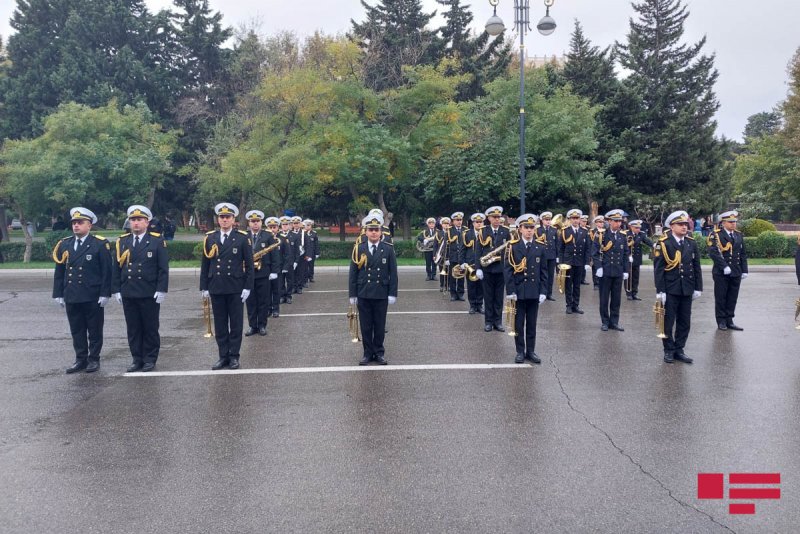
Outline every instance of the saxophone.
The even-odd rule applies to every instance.
[[[253,255],[253,259],[255,266],[255,270],[258,271],[262,268],[261,259],[267,254],[274,250],[280,246],[280,241],[279,238],[276,242],[269,246],[260,250]]]

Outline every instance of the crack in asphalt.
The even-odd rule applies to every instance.
[[[18,297],[19,293],[15,291],[12,291],[7,293],[11,295],[10,297],[3,300],[0,300],[0,304],[2,304],[9,301],[14,299]]]
[[[667,493],[670,498],[683,507],[693,510],[701,514],[713,523],[735,534],[735,531],[726,525],[721,523],[709,514],[691,504],[681,500],[660,480],[653,474],[647,470],[621,447],[617,445],[611,435],[602,428],[590,420],[586,414],[574,406],[571,398],[565,388],[560,376],[560,370],[554,360],[553,354],[557,352],[556,348],[551,346],[549,362],[555,371],[555,376],[562,394],[566,398],[568,407],[574,412],[581,416],[590,426],[605,436],[605,437],[618,453],[626,458],[644,474],[658,484]]]

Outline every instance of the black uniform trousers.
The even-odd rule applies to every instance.
[[[638,294],[638,290],[640,277],[640,265],[631,265],[631,270],[630,291],[625,290],[627,295],[635,296]]]
[[[504,274],[502,272],[498,273],[493,273],[484,271],[483,287],[484,295],[485,311],[484,316],[485,320],[485,324],[500,325],[502,320],[502,313],[505,290]]]
[[[306,262],[307,269],[306,278],[309,282],[314,280],[314,271],[316,258],[312,258],[310,261]]]
[[[302,288],[306,281],[307,262],[302,255],[297,262],[297,266],[294,270],[293,289],[296,294]]]
[[[468,299],[472,307],[479,309],[483,304],[483,282],[479,280],[473,282],[468,280],[467,283]]]
[[[552,297],[554,276],[557,262],[556,263],[556,259],[546,259],[546,267],[548,275],[548,278],[546,290],[546,297]]]
[[[230,294],[210,294],[213,309],[215,332],[215,338],[218,346],[220,359],[239,358],[242,339],[243,323],[243,306],[240,293]]]
[[[66,303],[65,306],[77,362],[99,361],[103,343],[104,309],[95,301],[77,303]]]
[[[597,289],[600,285],[600,280],[596,275],[598,268],[598,267],[593,264],[592,267],[592,276],[593,286]]]
[[[246,302],[249,326],[254,329],[266,328],[268,318],[272,304],[271,280],[267,277],[263,277],[254,279],[254,288],[251,292]]]
[[[454,277],[450,276],[449,279],[449,288],[451,296],[463,297],[465,291],[464,284],[464,278],[455,279]]]
[[[692,299],[691,295],[687,296],[668,294],[665,306],[664,327],[664,331],[667,337],[662,341],[665,352],[683,353],[683,352],[690,330]]]
[[[139,365],[147,363],[156,363],[160,349],[159,320],[160,306],[152,297],[142,298],[133,298],[123,297],[122,302],[127,328],[128,341],[133,363]]]
[[[734,317],[741,283],[741,277],[726,276],[722,274],[712,274],[714,285],[715,313],[717,322],[730,323]]]
[[[435,279],[436,271],[436,266],[433,261],[434,251],[424,252],[423,254],[425,259],[426,265],[426,273],[428,279]]]
[[[515,330],[517,334],[514,339],[515,343],[516,353],[533,354],[535,349],[537,321],[539,304],[538,299],[525,299],[523,300],[517,300],[516,305]]]
[[[623,278],[622,276],[614,277],[604,276],[599,279],[600,286],[599,305],[602,324],[610,326],[619,324],[619,319]]]
[[[281,288],[280,284],[281,284],[282,273],[278,273],[278,278],[269,281],[270,283],[270,296],[271,302],[270,313],[280,312]]]
[[[282,298],[286,299],[291,297],[294,287],[294,269],[290,266],[288,272],[284,273],[280,273],[279,279],[280,281],[280,293]]]
[[[375,358],[379,356],[383,356],[385,352],[384,345],[387,312],[388,308],[388,299],[380,299],[358,298],[357,306],[359,313],[359,322],[361,330],[363,353],[364,357]]]
[[[580,302],[580,297],[582,273],[585,273],[585,266],[573,266],[567,272],[564,291],[565,295],[567,309],[578,309]]]

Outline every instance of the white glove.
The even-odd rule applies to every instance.
[[[664,293],[657,293],[657,297],[656,295],[657,300],[661,301],[662,305],[665,305],[666,303],[667,295],[664,291]]]
[[[349,299],[349,303],[352,305],[356,305],[358,300],[357,297],[350,297]]]
[[[695,290],[692,295],[692,300],[694,300],[700,297],[702,293],[699,291]]]
[[[742,273],[741,278],[743,280],[747,278],[748,277],[748,273]]]
[[[462,263],[460,266],[462,270],[466,271],[466,270],[468,266],[468,264],[466,263]]]
[[[271,273],[269,276],[269,280],[274,280],[278,278],[278,274],[276,273]]]
[[[293,268],[296,269],[298,264],[299,263],[295,262],[293,264]]]
[[[542,294],[540,294],[539,297],[539,304],[540,304],[544,303],[546,299],[546,295]]]
[[[117,292],[112,295],[119,304],[122,304],[122,298],[121,293]]]
[[[623,280],[627,281],[629,277],[629,273],[625,272],[624,274],[623,272]]]
[[[201,294],[202,298],[209,298],[210,296],[209,291],[207,290],[201,290]]]
[[[596,272],[596,277],[598,278],[602,278],[603,276],[603,268],[601,267],[602,268],[598,268]]]
[[[560,263],[560,258],[558,257],[556,257],[556,262],[557,264]]]
[[[388,299],[388,304],[392,305],[396,303],[397,297],[391,296],[389,296]]]
[[[319,255],[315,255],[315,259],[318,259],[320,256]]]
[[[241,300],[243,304],[247,299],[249,296],[251,291],[248,289],[243,289],[241,295]]]
[[[587,272],[591,270],[591,265],[587,265],[589,264],[585,265],[585,269]]]
[[[476,272],[476,276],[477,276],[479,280],[483,280],[484,277],[483,272],[481,269],[478,269]]]
[[[101,308],[104,308],[107,304],[109,300],[109,297],[100,296],[98,300],[98,304],[99,304]]]
[[[166,297],[166,292],[164,292],[157,291],[154,295],[155,302],[158,304],[162,304],[164,301]]]
[[[731,268],[728,266],[726,266],[723,271],[724,275],[726,275],[726,276],[731,274]]]
[[[312,258],[308,256],[305,256],[305,260],[308,262],[312,261]]]
[[[283,275],[284,274],[288,273],[288,271],[286,270],[282,270]]]
[[[446,266],[450,266],[450,262],[449,260],[445,260],[444,265]]]
[[[633,263],[633,256],[631,255],[629,255],[628,259],[629,263]]]
[[[55,303],[63,307],[65,306],[64,300],[62,297],[58,297],[53,299]]]
[[[508,296],[507,294],[507,299],[510,301],[517,301],[518,298],[516,294],[509,294]]]

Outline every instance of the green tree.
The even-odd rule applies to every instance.
[[[774,134],[748,138],[747,151],[736,157],[733,176],[736,198],[745,212],[752,216],[774,215],[779,218],[789,218],[800,200],[800,157],[793,154],[783,141],[780,134]]]
[[[743,133],[745,140],[753,138],[757,138],[775,134],[781,129],[783,120],[781,112],[777,110],[766,112],[762,112],[749,116]]]
[[[798,48],[790,63],[788,68],[789,78],[789,90],[787,98],[784,102],[781,107],[785,121],[785,125],[782,134],[783,140],[786,145],[792,152],[795,156],[800,156],[800,48]]]

